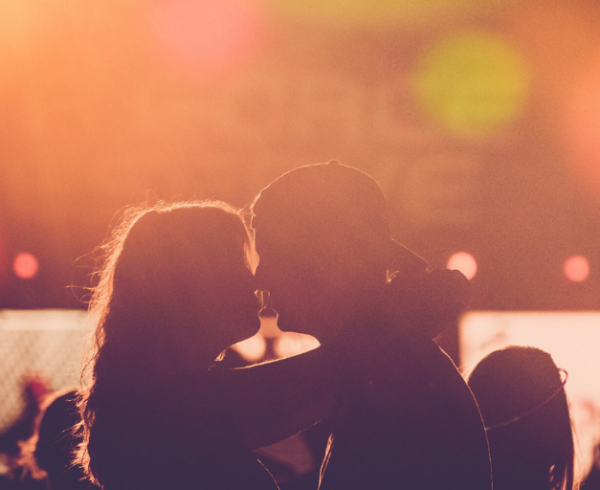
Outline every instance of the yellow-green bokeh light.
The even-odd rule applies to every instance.
[[[453,133],[465,136],[485,136],[503,128],[517,119],[524,109],[530,85],[528,68],[521,56],[511,45],[500,37],[491,33],[478,31],[456,33],[444,39],[424,53],[417,66],[412,79],[412,86],[418,102],[425,114],[446,129]]]
[[[275,10],[293,18],[306,21],[321,22],[331,27],[381,27],[412,23],[484,6],[498,3],[499,0],[335,0],[267,0]]]

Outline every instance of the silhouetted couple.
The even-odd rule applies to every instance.
[[[391,239],[386,205],[379,186],[363,172],[334,162],[298,168],[280,177],[261,192],[251,207],[256,244],[238,212],[222,202],[175,203],[131,211],[113,233],[91,306],[96,322],[88,385],[81,400],[85,426],[84,459],[89,473],[107,489],[276,489],[274,480],[249,450],[279,441],[331,415],[333,428],[323,465],[320,485],[323,490],[379,489],[482,490],[491,488],[489,456],[483,424],[474,399],[450,358],[431,341],[461,311],[468,283],[457,271],[426,271],[427,263]],[[259,328],[257,290],[269,291],[282,329],[313,334],[322,346],[299,356],[242,369],[219,369],[218,357],[228,346],[254,335]]]

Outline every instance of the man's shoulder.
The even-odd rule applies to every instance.
[[[397,338],[389,342],[382,348],[380,357],[364,373],[371,388],[369,391],[378,398],[386,398],[391,401],[395,399],[398,404],[404,405],[409,397],[415,397],[425,403],[436,403],[440,401],[462,407],[469,411],[477,411],[476,403],[464,379],[452,359],[433,340],[427,339]]]
[[[440,373],[445,373],[453,378],[462,378],[454,362],[446,352],[441,348],[431,339],[409,336],[398,336],[388,341],[380,350],[379,366],[384,369],[390,368],[395,369],[409,369],[413,372],[418,369],[423,375],[430,371],[436,371]]]

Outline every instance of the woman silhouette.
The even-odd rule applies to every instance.
[[[470,375],[468,383],[476,398],[485,422],[490,449],[495,490],[572,490],[574,486],[574,450],[572,426],[564,385],[566,381],[566,372],[558,368],[548,353],[533,347],[512,346],[491,353],[478,363]]]
[[[271,476],[249,450],[282,439],[327,415],[329,408],[328,395],[335,385],[335,356],[316,353],[276,364],[276,376],[271,365],[235,370],[220,370],[216,361],[225,348],[255,334],[259,328],[258,308],[253,272],[256,261],[251,238],[238,212],[222,202],[158,205],[148,209],[131,209],[107,246],[107,258],[93,296],[91,311],[95,320],[94,346],[89,364],[88,382],[80,401],[84,424],[83,463],[90,478],[108,490],[140,488],[149,489],[266,489],[277,488]]]

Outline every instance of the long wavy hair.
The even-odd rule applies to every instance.
[[[570,413],[561,373],[549,353],[533,347],[512,346],[491,353],[479,362],[469,376],[468,383],[479,405],[486,427],[490,449],[495,488],[502,490],[506,488],[520,488],[528,482],[539,482],[535,489],[554,490],[571,490],[577,487],[574,475],[574,438]]]
[[[136,386],[157,382],[163,372],[178,373],[185,369],[186,353],[201,358],[202,348],[209,357],[216,343],[210,327],[224,297],[241,277],[242,272],[254,271],[256,260],[252,239],[239,211],[220,201],[196,201],[181,203],[164,203],[127,209],[103,249],[104,262],[97,272],[97,285],[93,290],[89,311],[93,324],[91,344],[82,376],[82,391],[79,405],[83,421],[83,440],[78,457],[91,481],[97,484],[103,470],[94,457],[100,444],[98,440],[100,429],[94,430],[94,423],[105,407],[122,397],[121,404],[127,404],[127,395]]]

